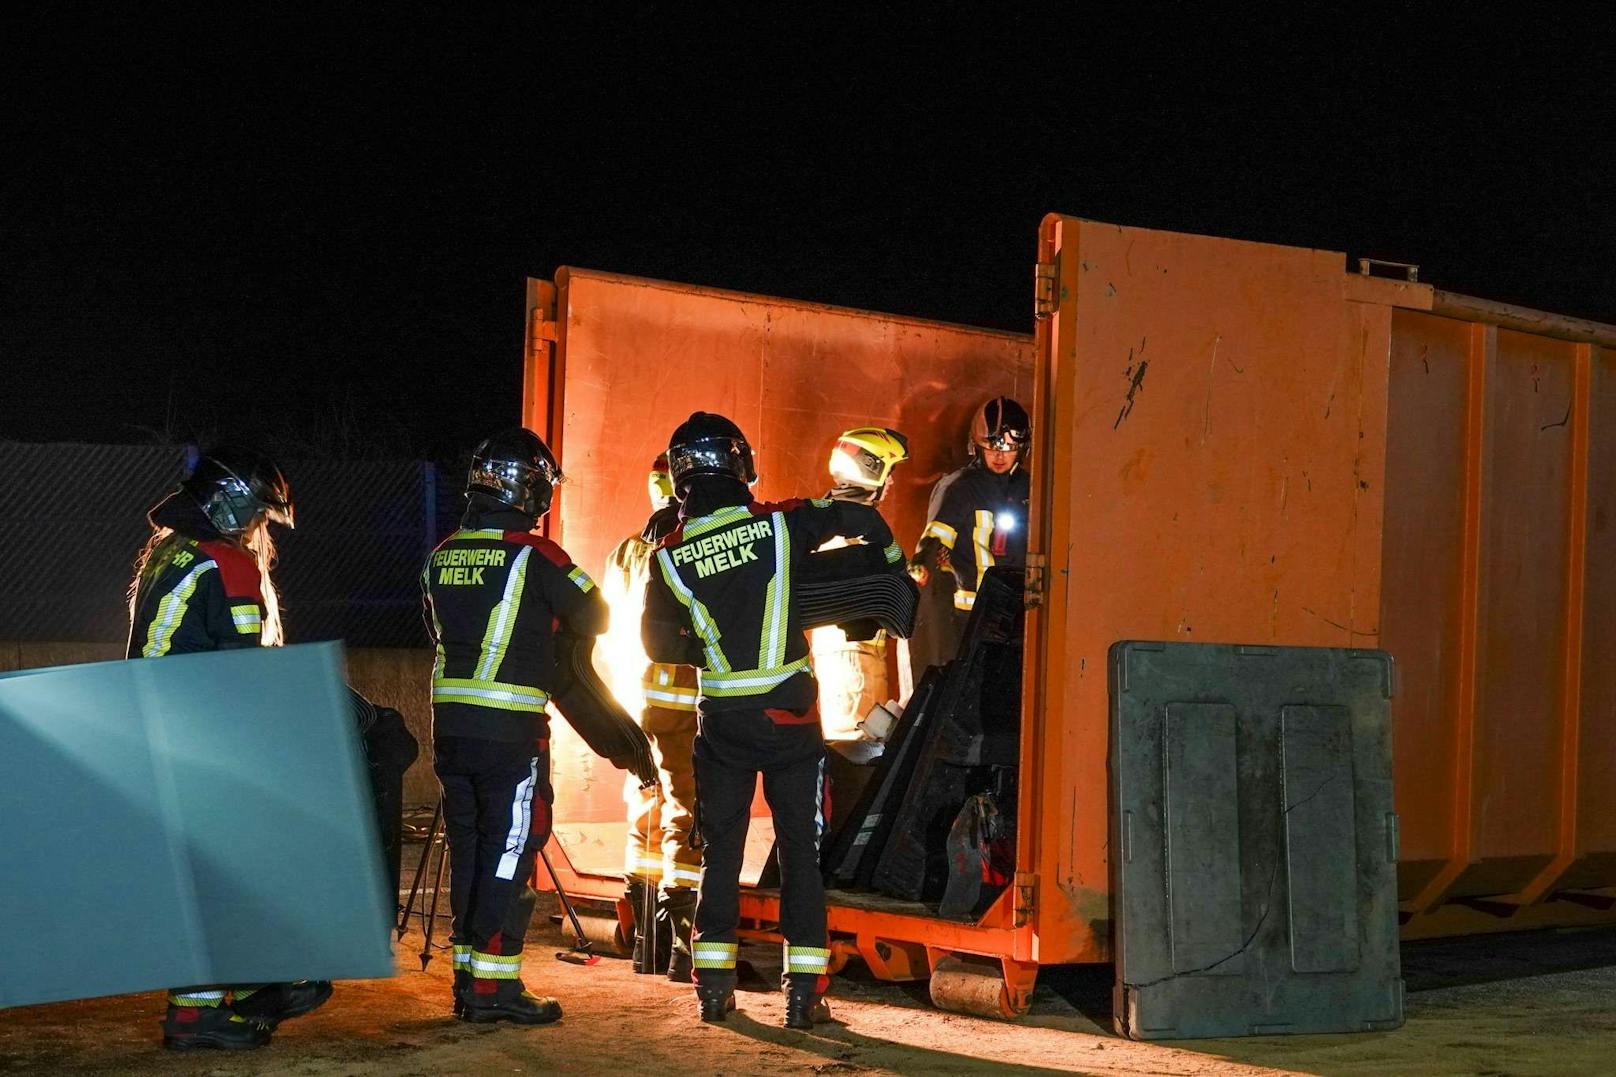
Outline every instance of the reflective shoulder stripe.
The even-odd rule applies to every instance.
[[[524,547],[517,554],[512,563],[501,600],[490,612],[481,648],[481,657],[473,675],[475,680],[487,680],[496,676],[509,643],[524,589],[527,563],[532,549]]]
[[[167,654],[172,644],[173,638],[187,611],[189,602],[194,593],[202,575],[206,572],[217,568],[216,562],[210,559],[199,563],[187,573],[173,589],[161,599],[147,633],[147,638],[142,650],[142,657],[157,657]]]
[[[673,565],[671,555],[667,549],[660,549],[657,554],[657,561],[665,581],[678,599],[690,612],[693,626],[704,643],[708,666],[716,672],[728,672],[729,666],[720,646],[721,634],[705,607],[684,582]]]
[[[582,592],[587,593],[595,588],[595,582],[581,568],[575,567],[568,572],[568,577]]]
[[[504,532],[497,529],[461,529],[449,538],[449,542],[460,540],[475,540],[479,541],[496,540],[503,540]]]
[[[937,520],[932,520],[921,535],[923,539],[928,536],[937,538],[943,546],[952,549],[957,541],[957,532],[951,527]]]
[[[751,510],[744,505],[723,507],[710,514],[686,522],[680,532],[681,540],[699,536],[720,528],[751,515]]]
[[[761,669],[774,669],[785,662],[788,614],[790,602],[790,538],[783,514],[778,512],[771,515],[771,522],[774,532],[775,571],[767,587],[757,666]]]

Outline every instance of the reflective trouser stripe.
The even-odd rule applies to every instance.
[[[695,711],[699,695],[695,689],[670,689],[654,686],[650,683],[642,684],[644,697],[647,703],[665,709],[687,711]]]
[[[468,945],[454,944],[452,948],[452,966],[455,971],[469,971],[472,959],[472,947]]]
[[[738,943],[710,942],[697,941],[692,944],[693,964],[696,969],[734,969],[737,961]]]
[[[480,979],[515,980],[520,978],[521,955],[504,956],[487,954],[473,949],[470,954],[469,963],[470,970],[473,976]]]
[[[699,865],[686,865],[670,858],[665,858],[662,865],[663,886],[668,888],[693,887],[699,886],[702,877]]]
[[[496,871],[496,877],[505,880],[513,879],[521,856],[530,835],[532,816],[532,801],[536,784],[537,756],[530,760],[529,776],[518,784],[514,792],[511,808],[511,826],[506,839],[505,849]]]
[[[823,974],[827,972],[831,952],[826,948],[803,947],[785,944],[785,971],[789,973],[804,973]]]

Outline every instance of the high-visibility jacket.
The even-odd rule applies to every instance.
[[[801,560],[832,536],[856,537],[885,551],[887,562],[898,571],[904,557],[879,513],[868,506],[814,499],[721,505],[701,515],[682,518],[679,527],[660,542],[647,590],[642,626],[647,653],[654,660],[699,666],[700,707],[704,714],[730,709],[771,709],[806,715],[815,701],[816,692],[793,584]]]
[[[432,677],[434,735],[528,742],[545,735],[545,710],[555,673],[555,632],[558,624],[579,635],[596,636],[606,629],[609,613],[592,579],[554,542],[525,530],[503,530],[497,527],[465,527],[445,539],[430,555],[421,576],[436,657]]]
[[[160,549],[161,561],[148,565],[138,584],[126,656],[132,658],[254,647],[261,643],[265,610],[259,566],[252,552],[215,532],[199,509],[176,494],[158,505],[151,514],[152,523],[175,530],[175,540]]]
[[[1027,544],[1027,508],[1031,483],[1025,468],[1019,466],[1012,472],[1001,476],[973,463],[940,479],[933,491],[928,511],[928,523],[917,546],[916,559],[932,571],[953,572],[955,609],[972,610],[983,574],[996,564],[1020,567],[1025,563]]]
[[[697,701],[697,677],[693,667],[678,664],[651,662],[646,657],[638,634],[646,587],[651,574],[656,545],[635,534],[623,540],[609,555],[602,584],[613,613],[613,624],[607,641],[609,680],[620,703],[632,714],[639,714],[642,705],[694,713]]]

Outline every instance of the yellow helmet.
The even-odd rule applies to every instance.
[[[879,497],[894,467],[909,456],[907,438],[896,430],[878,427],[862,427],[849,430],[840,435],[830,457],[829,470],[831,476],[839,482],[869,490]]]
[[[667,453],[657,455],[647,476],[647,487],[650,500],[654,509],[660,509],[672,504],[675,500],[675,492],[670,472]]]

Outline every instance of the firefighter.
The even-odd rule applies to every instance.
[[[913,649],[917,668],[944,662],[955,657],[985,571],[996,564],[1024,565],[1027,546],[1027,510],[1030,482],[1025,462],[1032,432],[1026,410],[1013,399],[1001,396],[988,399],[974,415],[968,445],[969,462],[937,482],[929,499],[928,522],[909,566],[917,582],[951,591],[952,609],[936,615],[933,603],[923,606],[924,622]]]
[[[869,506],[821,499],[764,504],[753,502],[747,487],[757,479],[750,446],[739,428],[724,416],[696,412],[673,433],[667,454],[680,509],[679,526],[660,542],[647,591],[641,632],[651,660],[699,666],[698,732],[693,749],[703,866],[692,946],[701,1019],[721,1022],[734,1005],[740,875],[750,808],[759,773],[774,822],[781,878],[780,929],[784,939],[786,1027],[804,1029],[829,1016],[822,998],[828,983],[829,954],[818,850],[828,813],[825,791],[825,748],[815,706],[816,691],[792,577],[806,554],[836,534],[877,545],[897,572],[904,560],[880,514]]]
[[[474,452],[467,485],[467,508],[461,527],[430,554],[421,579],[436,656],[432,679],[435,769],[442,786],[451,871],[452,936],[456,1013],[466,1021],[546,1024],[562,1017],[557,1000],[527,993],[521,978],[521,953],[536,895],[530,885],[537,853],[550,835],[552,802],[545,709],[555,670],[555,633],[559,625],[580,636],[598,636],[607,626],[607,608],[591,578],[556,544],[532,532],[563,476],[545,443],[529,430],[513,428],[488,437]]]
[[[872,639],[853,641],[836,625],[812,629],[810,640],[815,675],[821,685],[822,726],[830,739],[851,739],[857,736],[857,724],[877,704],[885,703],[889,697],[885,633]],[[896,465],[908,458],[908,439],[896,430],[880,427],[862,427],[842,432],[832,450],[828,467],[835,484],[826,496],[830,500],[875,506],[883,501],[890,488]],[[825,547],[841,546],[842,540],[833,538]]]
[[[137,560],[130,592],[131,630],[126,653],[131,658],[279,645],[282,641],[280,616],[270,572],[276,554],[269,524],[293,527],[293,501],[285,477],[270,459],[250,450],[222,446],[200,457],[190,476],[148,512],[152,532]],[[173,1049],[250,1049],[265,1045],[278,1022],[310,1012],[331,997],[329,981],[302,981],[295,983],[205,985],[170,989],[163,1027],[163,1046]]]
[[[691,932],[702,858],[692,835],[695,794],[691,752],[696,733],[697,677],[693,666],[648,662],[639,638],[640,615],[655,546],[678,525],[678,509],[665,453],[655,459],[647,478],[652,513],[642,532],[627,537],[611,552],[602,584],[614,616],[608,652],[613,658],[612,683],[652,744],[661,774],[661,786],[644,787],[632,773],[625,780],[624,796],[630,811],[625,853],[626,899],[634,912],[633,962],[636,973],[666,972],[670,981],[692,982]]]

